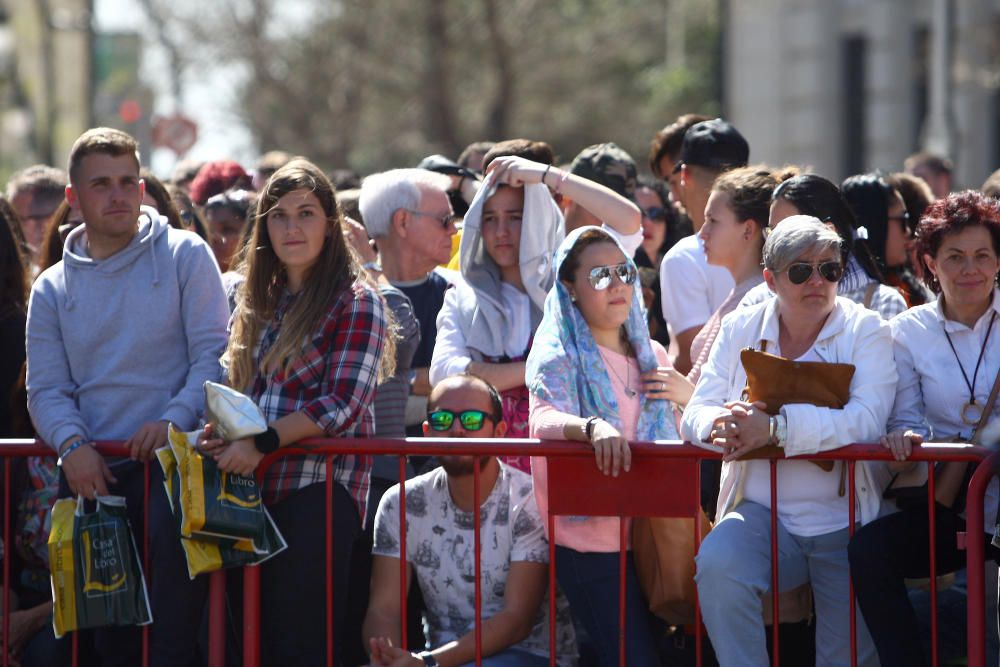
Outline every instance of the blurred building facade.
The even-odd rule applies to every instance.
[[[725,115],[750,139],[752,161],[804,164],[833,179],[871,169],[899,170],[906,156],[922,148],[949,156],[956,165],[956,187],[977,187],[1000,163],[1000,0],[727,0],[723,14],[723,83]]]
[[[151,142],[149,115],[153,105],[152,91],[138,78],[143,45],[142,37],[136,32],[102,33],[94,30],[94,0],[0,0],[0,186],[14,170],[39,162],[63,167],[73,142],[87,128],[100,125],[115,126],[130,132],[139,139],[146,160]]]
[[[76,137],[92,123],[92,0],[0,0],[0,177],[4,178],[12,171],[37,161],[61,165]]]

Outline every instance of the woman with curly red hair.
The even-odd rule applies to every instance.
[[[1000,418],[1000,404],[989,405],[991,390],[1000,375],[1000,292],[996,286],[1000,266],[1000,203],[971,190],[935,202],[926,211],[917,230],[918,252],[928,287],[938,296],[936,300],[904,312],[891,320],[898,377],[897,394],[882,444],[895,455],[894,471],[921,473],[924,465],[906,461],[915,446],[926,440],[953,441],[969,440],[981,425]],[[918,637],[916,616],[907,595],[904,579],[939,575],[961,569],[966,557],[957,547],[956,534],[966,531],[964,514],[967,462],[948,462],[935,469],[936,572],[931,575],[928,556],[929,524],[926,498],[909,503],[897,502],[901,509],[859,529],[849,547],[851,570],[859,605],[877,647],[882,667],[926,665],[927,657]],[[967,539],[983,539],[992,558],[1000,560],[1000,549],[990,546],[998,505],[997,480],[991,482],[985,499],[986,520],[981,532],[972,526]],[[886,498],[902,497],[889,491]]]
[[[211,197],[231,189],[251,189],[251,178],[247,173],[238,163],[228,160],[209,162],[202,166],[191,183],[189,194],[191,198],[199,207],[204,206]]]

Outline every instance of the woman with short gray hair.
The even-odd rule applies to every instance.
[[[747,460],[747,455],[767,445],[777,445],[788,456],[807,455],[881,437],[892,405],[897,380],[889,328],[876,313],[837,295],[837,284],[843,274],[839,236],[814,217],[796,215],[783,221],[768,237],[763,248],[765,282],[777,298],[737,310],[725,319],[682,420],[682,437],[724,455],[716,526],[706,538],[698,554],[696,580],[705,623],[721,665],[767,665],[768,660],[762,598],[771,589],[771,481],[769,460]],[[816,665],[850,665],[850,627],[848,547],[849,507],[839,463],[832,471],[803,459],[780,461],[777,466],[777,539],[780,591],[790,590],[809,581],[813,587],[817,616]],[[749,381],[740,356],[747,347],[795,361],[853,365],[847,399],[839,409],[791,400],[769,414],[766,404],[742,398]],[[855,467],[858,519],[864,524],[879,517],[882,490],[890,478],[884,463],[861,462]],[[858,665],[878,664],[869,634],[858,618]]]

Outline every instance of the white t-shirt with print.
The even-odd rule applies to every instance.
[[[429,646],[434,647],[456,640],[474,629],[475,564],[473,515],[458,508],[450,496],[445,469],[440,468],[406,481],[406,558],[413,567],[426,605]],[[535,501],[531,476],[500,462],[500,473],[492,491],[480,510],[482,618],[491,617],[503,610],[506,579],[512,562],[548,563],[548,543]],[[388,490],[381,499],[375,521],[374,555],[400,558],[399,521],[399,484]],[[557,601],[557,652],[559,665],[571,665],[575,656],[575,640],[566,600],[560,595]],[[537,614],[532,632],[526,639],[512,647],[545,657],[549,655],[547,594]]]

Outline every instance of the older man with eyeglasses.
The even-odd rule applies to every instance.
[[[448,176],[423,169],[396,169],[368,176],[362,183],[359,204],[364,226],[377,248],[369,248],[364,244],[354,244],[363,252],[364,268],[375,275],[383,274],[390,283],[401,290],[412,302],[414,312],[421,325],[421,342],[414,356],[410,378],[412,400],[407,410],[408,435],[419,436],[430,387],[428,373],[437,332],[436,323],[438,312],[443,304],[445,292],[455,279],[453,272],[436,268],[450,260],[456,225],[447,191],[451,183]]]

